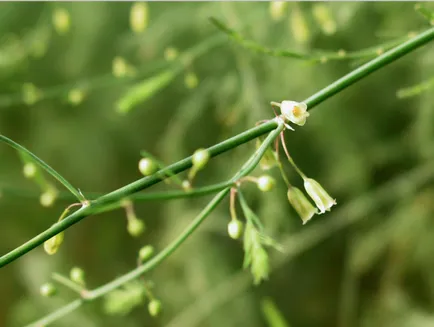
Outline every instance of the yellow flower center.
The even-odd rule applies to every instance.
[[[296,106],[295,105],[293,109],[292,112],[293,110],[293,115],[296,117],[300,117],[303,113],[301,109],[299,108],[301,107]]]

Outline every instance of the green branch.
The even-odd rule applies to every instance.
[[[224,198],[229,192],[231,187],[229,186],[216,195],[211,201],[177,238],[157,255],[144,264],[104,285],[91,291],[87,291],[84,298],[76,300],[68,304],[49,315],[27,326],[30,327],[35,327],[49,324],[78,308],[86,301],[91,301],[101,297],[107,294],[126,283],[137,278],[155,268],[178,248],[200,225]],[[284,125],[280,123],[277,128],[270,133],[253,155],[234,176],[231,180],[233,183],[252,172],[257,165],[264,154],[279,134],[284,129]]]
[[[89,205],[78,210],[59,222],[55,224],[32,239],[6,254],[0,258],[0,267],[4,266],[25,254],[55,235],[59,233],[108,204],[113,203],[151,186],[159,182],[165,178],[160,176],[169,172],[178,173],[192,167],[191,156],[160,170],[157,177],[154,175],[140,179],[119,189],[101,197],[93,201]],[[406,54],[422,46],[430,41],[434,38],[434,28],[431,28],[426,31],[418,35],[372,60],[336,81],[313,95],[304,101],[310,110],[327,99],[375,71],[400,58]],[[210,155],[213,157],[232,149],[274,129],[278,126],[278,122],[274,119],[248,130],[209,148]]]
[[[329,51],[316,49],[311,51],[310,53],[293,50],[268,48],[254,41],[246,39],[242,35],[215,18],[211,16],[210,20],[214,25],[241,46],[255,52],[275,57],[284,57],[305,60],[315,62],[321,62],[325,60],[340,60],[361,59],[369,57],[377,56],[387,50],[403,42],[409,38],[408,36],[402,37],[389,42],[384,43],[361,50],[348,52],[343,50],[337,51]]]

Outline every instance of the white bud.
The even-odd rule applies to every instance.
[[[275,180],[271,177],[267,175],[263,175],[258,178],[256,182],[257,184],[258,189],[264,192],[270,191],[274,186],[275,184]]]
[[[23,173],[26,178],[31,178],[35,176],[37,169],[36,165],[34,163],[30,162],[29,162],[25,164],[23,168]]]

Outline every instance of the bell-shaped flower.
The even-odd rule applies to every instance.
[[[307,223],[313,216],[315,214],[319,212],[311,203],[306,197],[301,190],[295,187],[290,187],[287,192],[287,196],[290,203],[302,219],[303,224]]]
[[[304,186],[306,191],[315,203],[317,207],[320,211],[320,213],[324,213],[325,211],[329,211],[332,206],[336,204],[336,200],[331,197],[318,182],[310,178],[304,178]]]
[[[301,102],[301,103],[293,101],[282,101],[280,105],[281,112],[285,119],[297,125],[302,126],[305,124],[307,118],[310,114],[307,111],[307,106],[305,103]]]

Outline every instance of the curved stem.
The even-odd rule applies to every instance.
[[[61,183],[81,202],[86,200],[82,194],[70,183],[62,176],[50,166],[41,159],[24,147],[5,136],[0,134],[0,141],[1,141],[7,144],[18,151],[18,152],[23,153],[33,159],[33,161],[46,171]]]
[[[160,176],[171,171],[175,174],[190,168],[192,165],[191,156],[171,165],[160,171],[158,176],[153,175],[136,181],[99,198],[86,207],[78,210],[38,235],[32,239],[4,255],[0,259],[0,268],[22,256],[55,235],[61,232],[82,219],[90,215],[96,210],[107,204],[112,203],[139,191],[147,188],[163,180],[165,176]],[[311,109],[371,73],[429,42],[434,38],[434,27],[433,27],[383,54],[341,78],[303,101]],[[272,130],[278,126],[278,120],[274,119],[250,129],[231,138],[207,149],[212,157],[232,149]]]

